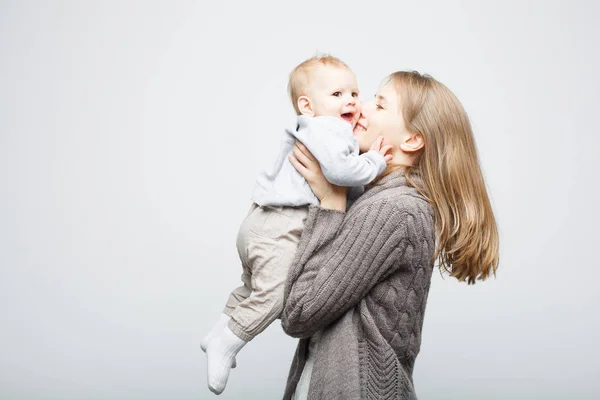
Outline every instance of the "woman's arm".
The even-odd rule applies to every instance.
[[[282,320],[283,329],[291,336],[308,337],[333,322],[354,306],[377,284],[401,268],[410,269],[420,264],[414,257],[420,255],[420,248],[418,228],[421,224],[414,219],[419,217],[407,210],[401,211],[392,203],[396,199],[382,199],[367,205],[362,204],[350,214],[311,206],[305,224],[305,228],[286,282]],[[410,196],[403,196],[403,200],[415,199]]]
[[[392,198],[385,198],[361,205],[349,215],[341,211],[334,190],[329,198],[337,207],[332,209],[311,206],[305,222],[305,228],[286,282],[284,308],[281,319],[284,330],[291,336],[308,337],[337,319],[356,304],[379,282],[400,268],[410,268],[418,263],[412,257],[420,252],[414,250],[420,246],[419,239],[423,237],[418,231],[421,224],[414,219],[419,217],[411,203],[421,201],[410,196],[402,196],[402,202]],[[310,160],[303,159],[303,167],[312,173],[308,183],[321,184],[319,174],[314,170]],[[316,189],[320,194],[327,193],[327,186]]]

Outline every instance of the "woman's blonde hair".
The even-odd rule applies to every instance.
[[[387,82],[394,85],[399,98],[407,130],[422,135],[425,143],[412,166],[405,169],[406,179],[423,195],[427,198],[434,208],[437,246],[434,259],[438,261],[440,267],[459,280],[474,284],[476,279],[483,280],[496,273],[499,260],[499,240],[497,226],[478,159],[475,142],[470,122],[464,109],[454,94],[445,86],[430,76],[412,72],[399,71],[389,75]],[[412,179],[415,175],[421,179]]]

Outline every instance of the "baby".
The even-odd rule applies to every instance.
[[[360,155],[357,141],[353,135],[353,129],[360,115],[356,77],[346,64],[334,57],[325,55],[311,58],[298,65],[290,74],[288,89],[297,115],[297,123],[294,129],[285,130],[276,162],[258,177],[252,196],[253,203],[240,228],[237,238],[237,249],[243,266],[242,285],[231,293],[219,321],[201,342],[201,347],[208,355],[208,386],[215,394],[220,394],[226,386],[230,368],[235,367],[235,357],[239,350],[280,316],[283,306],[284,284],[303,229],[303,221],[307,215],[309,205],[319,205],[319,201],[306,181],[288,159],[296,140],[301,141],[317,159],[327,180],[336,185],[351,187],[361,187],[371,182],[386,169],[389,147],[376,144],[367,152]]]

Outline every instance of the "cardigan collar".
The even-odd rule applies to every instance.
[[[365,192],[372,189],[376,187],[386,188],[400,186],[408,186],[408,183],[405,177],[405,168],[401,167],[388,173],[373,181],[365,186]]]

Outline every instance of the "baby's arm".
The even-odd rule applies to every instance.
[[[317,117],[313,118],[299,117],[298,122],[299,127],[295,133],[296,138],[306,146],[319,162],[324,175],[329,182],[341,186],[363,186],[369,183],[386,169],[386,161],[384,156],[374,149],[360,155],[353,154],[351,146],[345,138],[352,135],[351,126],[347,123],[334,117]],[[347,135],[339,134],[344,130],[348,130]]]
[[[386,162],[383,156],[373,149],[368,152],[360,155],[355,155],[348,152],[344,153],[333,154],[329,162],[320,163],[323,172],[328,181],[336,185],[343,186],[362,186],[366,185],[372,181],[386,169]]]

